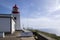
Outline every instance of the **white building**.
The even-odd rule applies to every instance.
[[[18,12],[18,8],[15,4],[15,6],[13,6],[13,9],[11,14],[0,14],[0,36],[1,34],[3,38],[3,34],[6,33],[14,33],[16,29],[17,30],[20,30],[20,13]]]

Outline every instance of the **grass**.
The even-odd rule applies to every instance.
[[[28,29],[33,32],[41,33],[52,38],[57,39],[55,40],[60,40],[60,36],[57,36],[54,34],[49,33],[37,30],[34,30],[30,29],[32,30]]]

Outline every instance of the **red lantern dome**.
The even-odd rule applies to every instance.
[[[17,5],[16,4],[13,6],[13,10],[12,13],[14,14],[18,14],[19,13]]]

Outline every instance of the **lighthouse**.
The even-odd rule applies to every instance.
[[[15,24],[15,30],[20,30],[20,12],[17,10],[19,9],[16,4],[13,6],[12,12],[13,18],[14,16]]]

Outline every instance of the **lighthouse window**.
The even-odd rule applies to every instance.
[[[16,20],[16,17],[13,18]]]

